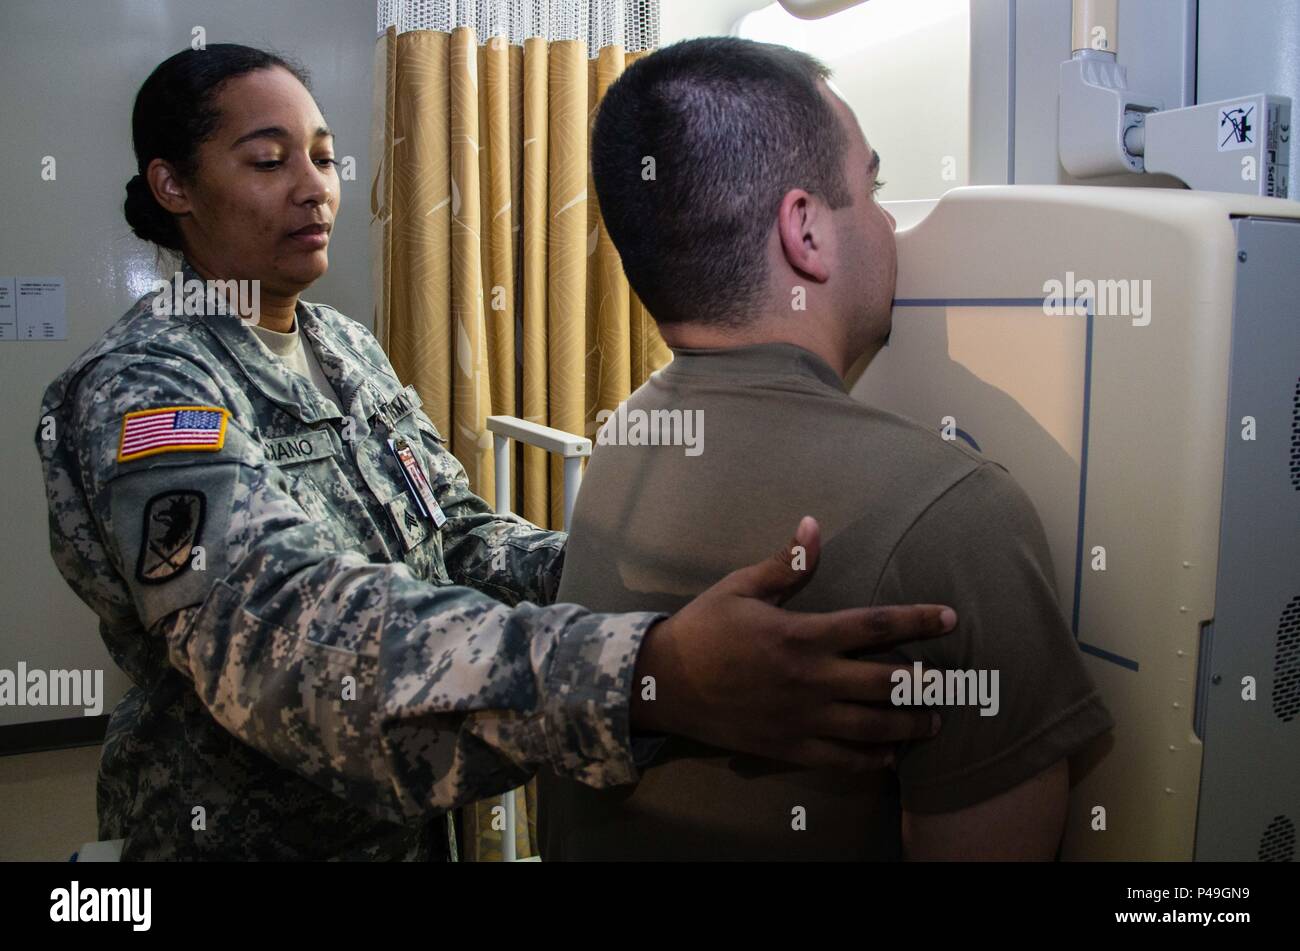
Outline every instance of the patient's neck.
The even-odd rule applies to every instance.
[[[848,347],[822,327],[803,325],[798,328],[760,318],[752,324],[737,328],[723,328],[688,322],[659,324],[660,335],[668,346],[677,349],[728,349],[767,343],[790,343],[820,356],[842,380],[858,355],[847,352]]]

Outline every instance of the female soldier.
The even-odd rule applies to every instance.
[[[473,493],[412,388],[402,386],[377,342],[363,327],[329,307],[298,298],[327,269],[329,237],[340,204],[332,138],[299,68],[274,55],[236,45],[214,45],[163,61],[139,90],[131,120],[139,173],[127,184],[126,217],[137,236],[180,254],[183,281],[230,281],[219,294],[147,294],[46,390],[38,439],[49,497],[52,554],[71,587],[101,618],[101,636],[134,685],[113,713],[99,772],[100,836],[126,839],[122,858],[441,858],[448,849],[436,818],[453,806],[518,786],[542,764],[596,786],[636,780],[630,730],[683,733],[714,744],[812,764],[878,767],[895,741],[929,733],[929,715],[885,709],[891,667],[839,659],[844,652],[942,632],[955,619],[935,606],[799,616],[775,608],[811,575],[793,570],[788,552],[728,577],[675,616],[594,614],[555,599],[566,536],[493,511]],[[260,289],[256,325],[228,311],[242,280]],[[816,564],[817,524],[806,518],[796,538]],[[657,701],[629,698],[645,676],[657,677]]]

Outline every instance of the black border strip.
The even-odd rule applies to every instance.
[[[55,720],[0,726],[0,756],[31,753],[98,745],[103,742],[107,730],[110,714],[95,716],[80,716]]]

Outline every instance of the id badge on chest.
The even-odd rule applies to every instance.
[[[437,502],[430,484],[411,447],[403,437],[387,440],[390,448],[402,469],[410,494],[418,510],[426,517],[432,519],[436,528],[440,529],[446,521],[446,517]]]

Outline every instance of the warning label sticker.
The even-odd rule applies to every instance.
[[[1218,140],[1218,151],[1252,149],[1258,141],[1257,127],[1256,104],[1253,101],[1219,107]]]

